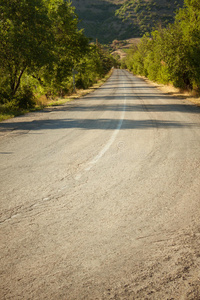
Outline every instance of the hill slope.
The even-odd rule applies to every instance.
[[[145,32],[150,31],[155,27],[159,25],[166,26],[167,23],[173,22],[175,13],[178,7],[183,6],[183,0],[110,0],[72,0],[72,5],[76,7],[76,12],[81,20],[80,27],[85,29],[86,35],[94,39],[98,38],[101,43],[108,43],[115,39],[127,39],[133,37],[141,37]]]

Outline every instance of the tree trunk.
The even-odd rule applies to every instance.
[[[17,79],[17,75],[16,73],[18,72],[15,72],[15,74],[13,80],[11,78],[11,92],[13,97],[16,93],[20,85],[21,79],[22,76],[26,68],[26,65],[25,68],[24,66],[22,70],[21,70],[19,75]]]

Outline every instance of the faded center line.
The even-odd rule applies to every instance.
[[[89,162],[87,167],[83,170],[86,171],[90,171],[94,165],[98,162],[109,149],[114,142],[121,128],[125,116],[126,104],[127,101],[126,97],[125,90],[124,80],[123,82],[124,94],[124,98],[123,109],[120,118],[120,120],[117,126],[109,140],[99,153]],[[78,174],[75,178],[77,180],[79,180],[82,176],[82,174]]]

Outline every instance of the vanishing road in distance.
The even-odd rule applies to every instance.
[[[0,123],[0,202],[1,208],[0,231],[0,299],[93,299],[200,299],[200,109],[185,100],[175,98],[163,93],[153,86],[123,70],[115,70],[109,80],[100,88],[91,94],[60,107],[49,108]]]

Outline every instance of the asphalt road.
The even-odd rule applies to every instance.
[[[1,207],[0,234],[0,299],[163,299],[200,299],[200,108],[196,107],[185,100],[174,98],[162,93],[156,88],[122,70],[114,70],[113,75],[101,88],[81,99],[73,101],[62,107],[51,108],[7,121],[0,124],[0,179],[1,183],[0,203]]]

